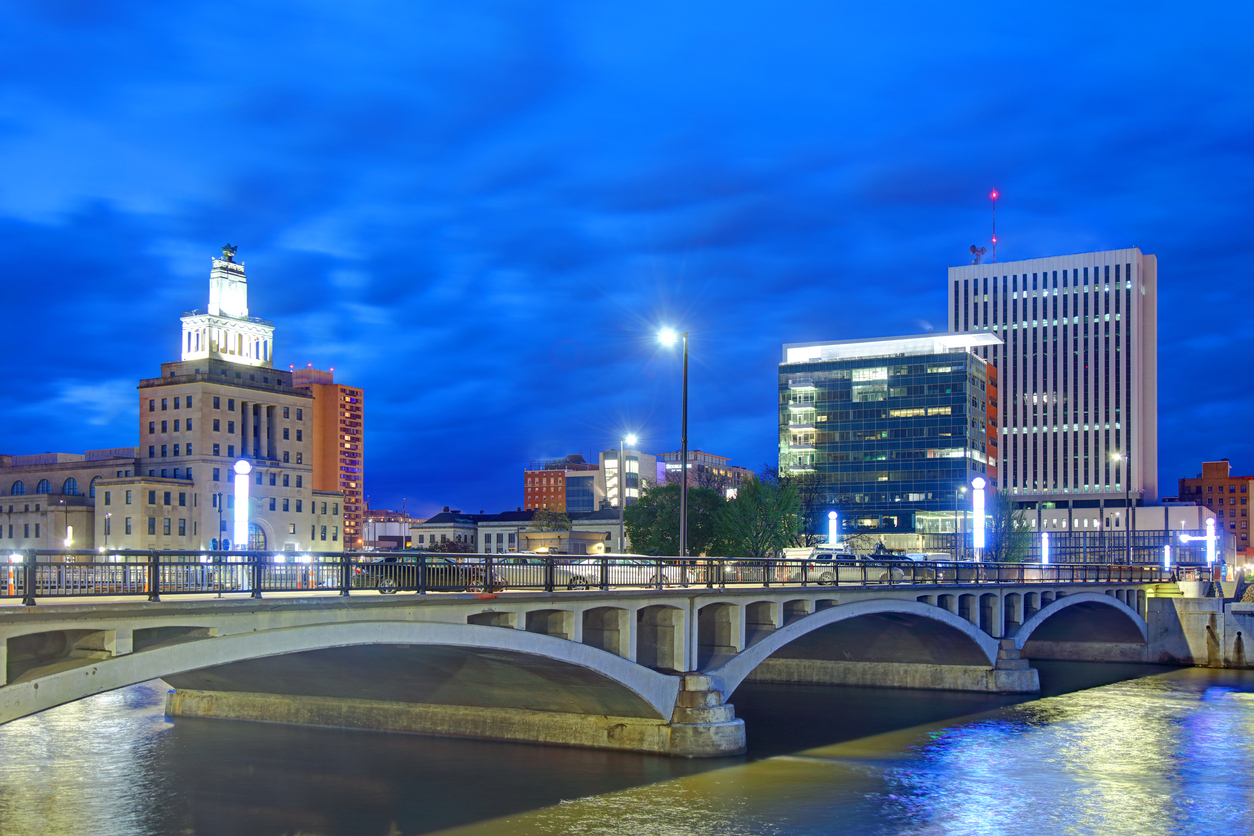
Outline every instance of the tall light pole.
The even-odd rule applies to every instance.
[[[637,442],[637,437],[632,433],[620,438],[620,446],[618,463],[618,502],[620,513],[620,554],[626,553],[625,546],[625,520],[626,498],[626,464],[624,446],[629,445],[634,446]]]
[[[680,545],[680,557],[688,557],[687,544],[687,452],[688,448],[687,425],[688,403],[688,332],[678,333],[668,328],[660,332],[659,339],[663,345],[671,345],[682,336],[683,346],[681,439],[681,483],[679,539]]]
[[[1131,462],[1130,458],[1126,458],[1119,452],[1113,452],[1110,457],[1118,465],[1121,461],[1125,463],[1123,469],[1122,477],[1125,485],[1125,518],[1124,522],[1126,546],[1126,563],[1131,566],[1132,560],[1132,542],[1131,538],[1132,512],[1130,501],[1130,474]]]
[[[956,493],[954,517],[955,521],[955,539],[954,560],[961,560],[961,532],[959,522],[959,512],[964,500],[966,490],[966,486],[964,485],[959,487]]]

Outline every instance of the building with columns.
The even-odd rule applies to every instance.
[[[212,260],[209,309],[184,314],[180,360],[162,364],[160,376],[139,381],[139,447],[83,453],[0,457],[0,517],[5,517],[0,549],[59,548],[70,538],[72,548],[210,550],[232,540],[236,515],[248,511],[249,543],[232,546],[267,550],[342,551],[344,544],[343,492],[317,489],[313,480],[313,394],[293,386],[291,372],[273,368],[273,324],[248,316],[245,265],[234,261],[234,247]],[[251,465],[248,509],[235,507],[234,465],[241,458]],[[58,512],[84,516],[58,527]]]

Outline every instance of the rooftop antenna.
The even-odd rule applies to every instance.
[[[996,202],[999,195],[996,189],[991,192],[990,197],[993,202],[993,233],[991,242],[993,246],[992,264],[996,262],[996,246],[997,242],[996,233]]]
[[[976,265],[980,264],[982,256],[987,252],[987,249],[973,244],[970,248],[970,252],[974,257],[972,263]]]

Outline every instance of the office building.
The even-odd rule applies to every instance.
[[[344,542],[348,548],[367,547],[370,538],[363,536],[362,523],[366,510],[364,500],[364,394],[362,389],[334,383],[334,369],[326,371],[309,367],[292,371],[293,386],[313,395],[312,456],[314,489],[342,492],[344,496],[343,509]]]
[[[1195,478],[1179,478],[1179,500],[1207,508],[1214,512],[1219,526],[1226,530],[1238,550],[1250,550],[1249,527],[1249,498],[1254,491],[1254,476],[1232,476],[1229,460],[1225,458],[1218,461],[1202,463],[1202,472]]]
[[[747,468],[730,465],[730,458],[707,453],[700,450],[689,450],[687,454],[688,480],[689,487],[707,487],[733,494],[745,479],[754,477],[753,471]],[[659,474],[659,481],[678,483],[683,465],[681,459],[681,451],[664,452],[658,456]]]
[[[531,461],[524,471],[524,510],[528,511],[545,509],[573,514],[590,513],[600,507],[600,500],[604,498],[604,482],[600,475],[598,464],[588,462],[578,453],[558,459]]]
[[[664,480],[664,476],[658,477],[658,458],[642,451],[628,448],[623,449],[623,457],[625,464],[625,472],[620,481],[619,462],[619,448],[602,451],[599,456],[599,477],[600,493],[613,508],[622,508],[623,495],[627,506],[637,502],[641,494],[641,489]]]
[[[975,476],[992,479],[988,433],[989,372],[987,362],[974,352],[1001,345],[996,335],[982,334],[940,334],[784,345],[779,374],[779,465],[782,473],[816,475],[828,504],[839,513],[843,532],[926,533],[953,532],[958,524],[956,513],[967,506],[966,487]]]
[[[950,332],[991,334],[1000,338],[997,343],[978,347],[979,356],[998,368],[1000,399],[999,482],[1027,508],[1117,508],[1125,505],[1125,489],[1129,489],[1135,505],[1157,500],[1156,257],[1134,248],[1000,263],[975,264],[948,268],[948,315]]]

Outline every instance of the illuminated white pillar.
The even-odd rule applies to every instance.
[[[828,523],[829,527],[828,538],[829,545],[834,546],[838,543],[838,515],[836,511],[830,511],[828,515]]]
[[[973,546],[977,549],[985,549],[985,480],[979,476],[972,480],[973,524]]]
[[[1042,564],[1049,564],[1050,560],[1050,550],[1049,535],[1047,531],[1042,531],[1041,536],[1041,543],[1042,555],[1041,560]]]
[[[249,475],[252,468],[248,462],[242,459],[236,462],[233,467],[235,473],[234,486],[235,505],[234,510],[234,545],[236,549],[246,549],[248,545],[250,480]]]
[[[1215,518],[1206,519],[1206,557],[1208,566],[1213,565],[1216,558],[1216,545],[1217,535],[1215,529]]]
[[[1163,560],[1163,566],[1164,570],[1169,570],[1171,563],[1171,547],[1168,543],[1164,545]]]

